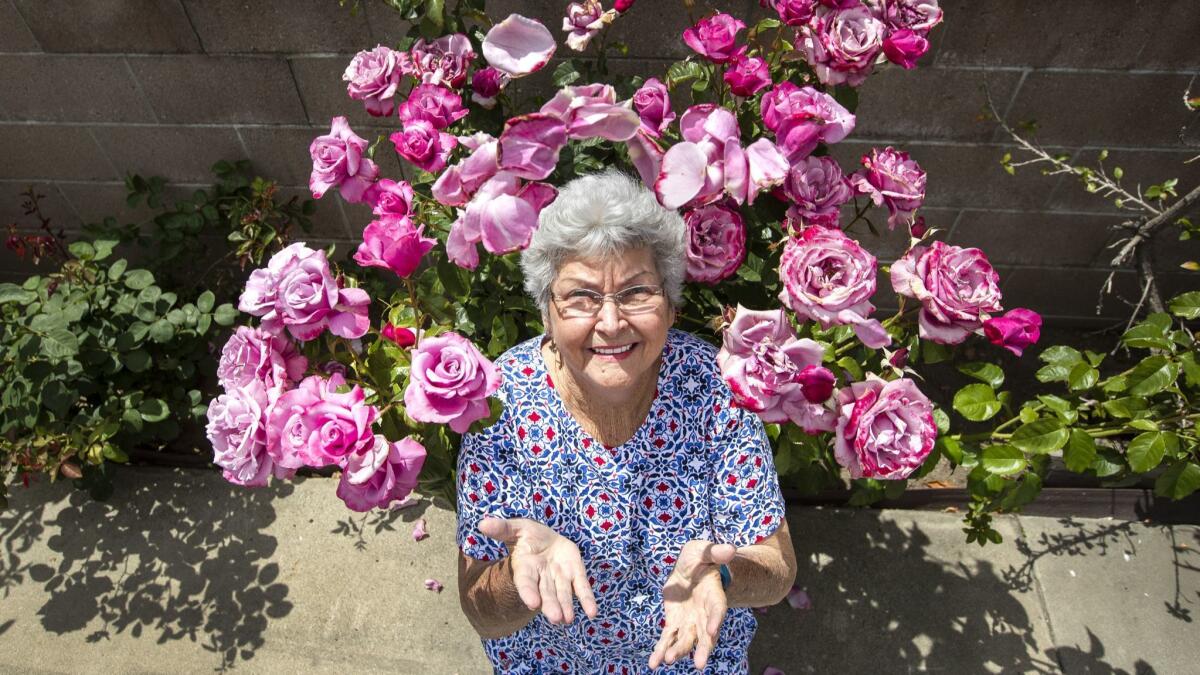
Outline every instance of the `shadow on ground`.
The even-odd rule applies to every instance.
[[[260,646],[269,620],[286,616],[292,609],[286,585],[278,582],[279,566],[270,561],[277,548],[277,540],[262,531],[276,519],[272,501],[291,492],[289,484],[265,489],[195,489],[194,476],[176,471],[143,472],[134,486],[120,481],[111,499],[103,504],[64,484],[37,485],[27,491],[15,485],[9,509],[0,514],[0,548],[3,552],[0,588],[5,598],[20,584],[41,584],[47,597],[36,614],[45,631],[59,635],[78,632],[91,644],[120,633],[160,643],[187,639],[214,653],[217,669],[224,670],[252,657]],[[35,558],[57,564],[29,563],[34,547],[43,548]],[[13,625],[11,620],[0,626],[0,635]]]

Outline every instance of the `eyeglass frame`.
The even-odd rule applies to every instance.
[[[635,289],[652,289],[654,297],[666,297],[665,288],[660,284],[636,284],[615,292],[606,294],[584,288],[573,289],[568,293],[582,293],[599,303],[593,313],[565,318],[594,319],[599,315],[607,301],[611,299],[618,312],[625,315],[629,315],[624,304],[618,297],[623,294]],[[549,296],[555,304],[561,316],[564,310],[556,304],[567,299],[552,291]]]

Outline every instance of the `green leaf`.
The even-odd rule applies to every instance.
[[[1067,443],[1063,451],[1063,458],[1068,470],[1078,473],[1082,473],[1091,467],[1096,457],[1097,450],[1094,439],[1087,433],[1079,429],[1072,429]]]
[[[124,282],[127,287],[133,290],[142,290],[154,283],[154,277],[149,271],[142,269],[137,269],[127,273],[125,277]]]
[[[212,321],[221,326],[230,326],[236,320],[238,313],[231,303],[224,303],[216,308],[212,315]]]
[[[1021,426],[1013,434],[1010,440],[1012,444],[1026,453],[1035,454],[1047,454],[1060,449],[1065,445],[1070,435],[1068,431],[1058,419],[1052,418],[1044,418]]]
[[[988,384],[972,384],[964,387],[955,394],[953,401],[953,408],[968,420],[978,422],[988,420],[1001,410],[1001,403],[996,399],[994,390]]]
[[[1157,423],[1149,419],[1140,418],[1132,420],[1128,423],[1128,426],[1134,429],[1142,431],[1158,431],[1159,427]]]
[[[215,296],[212,291],[206,290],[196,299],[195,306],[201,312],[207,313],[212,311],[215,300]]]
[[[575,67],[574,63],[570,60],[567,60],[557,66],[553,72],[553,82],[556,87],[564,87],[573,83],[579,79],[582,75]]]
[[[1018,449],[1009,445],[995,445],[983,449],[980,460],[980,465],[990,474],[1001,476],[1011,476],[1025,469],[1028,463],[1023,453]]]
[[[140,403],[137,410],[142,420],[146,422],[158,422],[166,419],[169,414],[169,408],[163,400],[156,398],[146,398]]]
[[[120,448],[111,444],[106,444],[103,449],[103,456],[108,460],[120,463],[127,463],[129,459],[128,455]]]
[[[115,261],[111,264],[108,270],[108,276],[111,281],[117,281],[124,273],[128,264],[126,260],[122,258]]]
[[[67,247],[72,256],[81,260],[90,260],[94,258],[96,253],[95,249],[92,244],[86,241],[74,241]]]
[[[42,335],[42,354],[52,360],[64,360],[77,354],[79,350],[79,338],[67,328],[54,328]]]
[[[692,80],[704,81],[707,85],[708,75],[705,66],[697,62],[691,61],[679,61],[672,64],[667,71],[667,87],[674,90],[680,83]]]
[[[1172,464],[1155,482],[1155,491],[1156,495],[1176,500],[1183,498],[1200,488],[1200,466],[1195,463],[1186,461],[1179,461]]]
[[[958,366],[959,371],[973,378],[989,385],[993,388],[999,388],[1003,384],[1005,376],[1002,369],[994,364],[983,362],[969,362]]]
[[[1122,343],[1129,347],[1138,348],[1169,349],[1171,345],[1170,341],[1166,336],[1166,332],[1161,327],[1150,322],[1143,322],[1134,326],[1129,330],[1125,332],[1121,339]]]
[[[1172,384],[1178,375],[1179,367],[1165,356],[1155,355],[1145,359],[1134,368],[1127,376],[1128,388],[1128,393],[1133,396],[1148,396],[1162,391]]]
[[[949,346],[929,341],[920,342],[920,356],[921,362],[928,364],[933,364],[948,360],[951,356],[952,352]]]
[[[1095,385],[1099,378],[1099,371],[1086,362],[1082,362],[1075,365],[1069,372],[1067,380],[1069,389],[1073,391],[1085,390],[1090,388]]]
[[[1190,320],[1200,318],[1200,291],[1192,291],[1177,296],[1169,301],[1169,309],[1172,314],[1181,318]]]
[[[0,285],[0,304],[15,302],[21,304],[26,304],[33,301],[37,297],[36,293],[22,288],[13,283],[4,283]]]
[[[159,319],[149,326],[149,335],[150,339],[161,344],[169,342],[175,336],[175,327],[171,322],[165,319]]]
[[[949,436],[939,436],[935,444],[940,453],[956,465],[961,465],[963,462],[963,450],[961,442],[956,438]]]
[[[935,407],[932,414],[934,419],[938,434],[941,435],[948,433],[950,429],[950,419],[946,412],[939,407]]]
[[[1131,469],[1138,473],[1145,473],[1157,467],[1168,454],[1173,454],[1178,451],[1179,440],[1177,435],[1171,432],[1154,431],[1140,434],[1131,441],[1126,451],[1126,457]]]
[[[1200,387],[1200,363],[1197,362],[1195,353],[1189,352],[1182,355],[1180,359],[1185,376],[1187,385],[1191,387]]]
[[[121,360],[125,367],[132,372],[137,373],[143,372],[150,366],[151,358],[148,352],[143,349],[136,349],[132,351],[122,355]]]
[[[1045,350],[1039,355],[1039,359],[1046,363],[1062,365],[1072,367],[1077,363],[1083,361],[1083,355],[1076,349],[1063,345],[1055,345]]]
[[[1128,419],[1135,417],[1137,413],[1144,411],[1148,408],[1148,404],[1143,398],[1125,397],[1103,401],[1101,404],[1102,409],[1112,417]]]

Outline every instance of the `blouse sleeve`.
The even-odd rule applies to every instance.
[[[477,528],[479,521],[487,515],[503,518],[528,517],[519,496],[520,477],[514,459],[514,446],[503,417],[498,422],[477,434],[465,434],[462,438],[457,467],[457,542],[463,553],[479,560],[495,560],[509,555],[504,543],[480,534]]]
[[[785,517],[785,509],[773,460],[771,448],[762,422],[756,414],[746,409],[732,406],[729,396],[715,406],[710,435],[709,463],[712,468],[710,503],[715,541],[741,547],[758,543],[773,534]]]

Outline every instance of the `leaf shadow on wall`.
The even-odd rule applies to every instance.
[[[284,617],[292,610],[286,585],[278,582],[279,566],[271,561],[278,541],[262,531],[276,519],[272,501],[293,491],[287,483],[263,489],[195,489],[195,480],[184,471],[140,470],[136,481],[116,479],[116,492],[106,503],[96,502],[85,493],[60,484],[35,486],[27,498],[11,500],[10,510],[0,514],[4,567],[0,574],[0,588],[4,594],[19,583],[41,583],[48,598],[37,612],[44,630],[57,635],[80,632],[90,644],[121,634],[158,642],[187,639],[214,653],[219,671],[251,658],[263,643],[268,620]],[[57,512],[46,501],[65,498],[66,506]],[[54,567],[44,560],[58,560]]]

